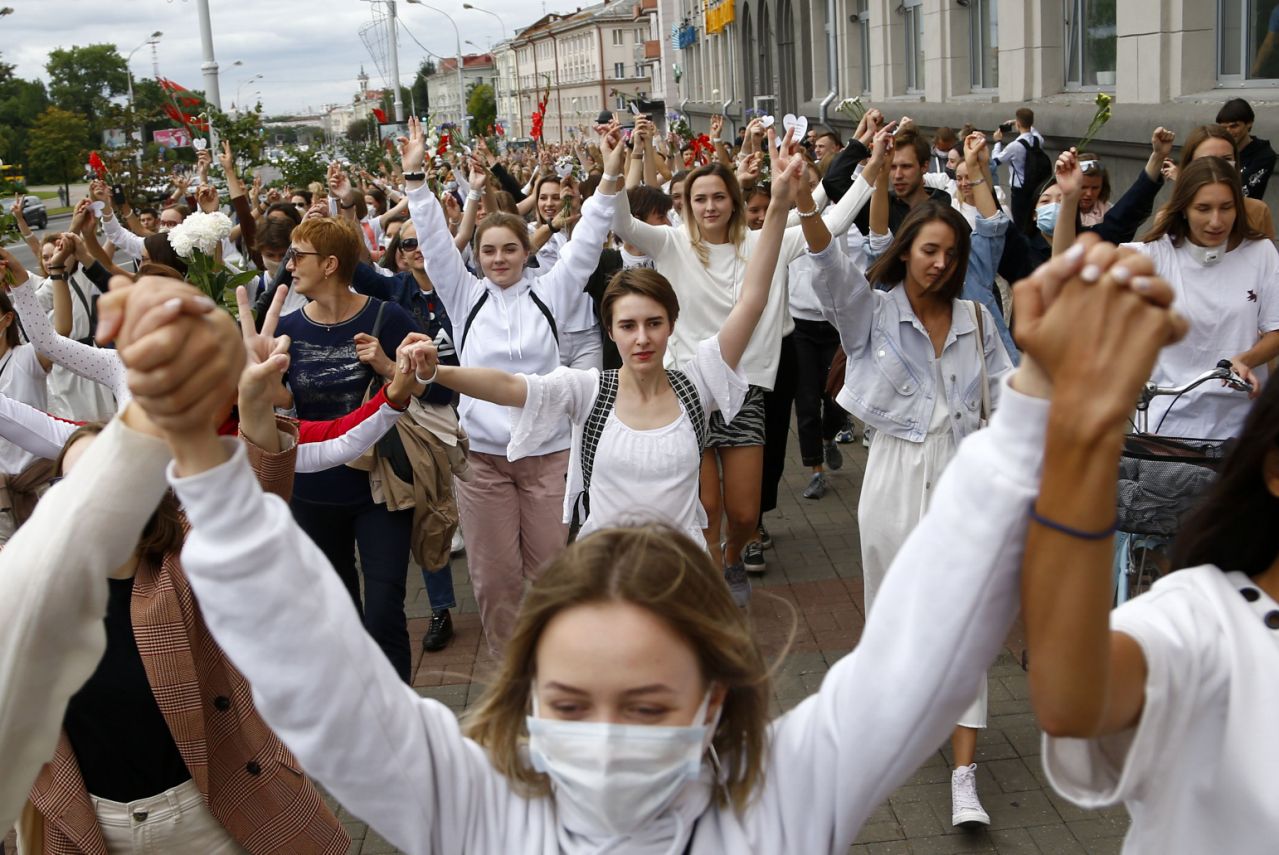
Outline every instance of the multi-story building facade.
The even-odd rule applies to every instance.
[[[433,121],[438,124],[448,122],[460,125],[466,115],[466,98],[472,86],[480,84],[493,84],[495,73],[494,56],[490,53],[478,54],[467,54],[462,57],[461,91],[459,89],[458,60],[453,57],[442,58],[436,65],[436,71],[426,79],[430,98],[430,110]]]
[[[723,112],[739,127],[748,108],[800,113],[847,131],[851,124],[833,110],[842,99],[859,95],[894,115],[909,115],[924,127],[970,123],[987,130],[1011,118],[1016,107],[1031,105],[1052,150],[1068,147],[1082,135],[1094,113],[1096,91],[1114,94],[1113,117],[1092,147],[1117,166],[1111,173],[1122,181],[1145,161],[1152,129],[1161,123],[1184,137],[1191,127],[1212,120],[1221,102],[1238,95],[1262,103],[1279,101],[1279,3],[1252,0],[657,0],[662,14],[664,63],[679,80],[666,102],[687,111],[695,126],[704,128],[711,113]],[[1265,108],[1258,109],[1258,134],[1268,136]]]

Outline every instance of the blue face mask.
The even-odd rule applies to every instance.
[[[1052,202],[1036,208],[1036,225],[1040,231],[1050,236],[1054,233],[1059,211],[1061,206],[1059,202]]]

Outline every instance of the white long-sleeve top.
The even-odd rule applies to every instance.
[[[680,317],[669,340],[666,358],[666,367],[675,367],[694,358],[699,342],[717,335],[739,297],[747,263],[761,232],[748,232],[742,246],[706,244],[708,263],[704,266],[695,251],[686,227],[653,226],[632,217],[626,195],[621,193],[613,223],[613,231],[626,242],[637,247],[654,260],[657,270],[671,282],[680,303]],[[787,279],[788,264],[805,253],[806,245],[801,226],[790,226],[785,231],[778,262],[764,311],[738,367],[751,384],[772,390],[778,367],[781,338],[794,327],[790,312]],[[832,233],[838,237],[846,233],[873,190],[860,176],[840,201],[820,214]]]
[[[170,455],[166,443],[126,428],[117,420],[107,425],[67,477],[44,496],[29,519],[0,551],[0,757],[4,758],[5,773],[0,776],[0,828],[12,826],[41,767],[53,757],[67,701],[93,673],[105,649],[106,577],[134,552],[143,529],[167,487],[163,472]]]
[[[108,421],[116,411],[115,401],[110,389],[76,374],[63,366],[55,364],[48,377],[48,411],[64,418],[86,421]],[[82,342],[89,338],[93,332],[90,309],[97,290],[81,269],[68,276],[67,286],[70,291],[72,326],[69,337]],[[53,318],[54,280],[48,278],[34,286],[40,304],[49,319]]]
[[[144,239],[122,225],[118,217],[113,215],[102,220],[104,234],[113,245],[133,260],[141,260],[144,255]]]
[[[750,852],[845,853],[870,813],[935,750],[974,695],[980,677],[996,654],[1016,610],[1027,513],[1038,488],[1048,404],[1008,389],[990,427],[965,440],[939,484],[931,508],[896,557],[857,648],[832,667],[819,691],[771,724],[762,787],[744,814],[710,805],[705,787],[691,783],[669,810],[627,843],[626,853],[682,852],[695,828],[690,850],[695,855]],[[255,706],[312,777],[395,846],[414,855],[468,853],[595,853],[603,841],[568,829],[552,798],[522,798],[491,764],[484,749],[464,736],[454,712],[403,684],[365,631],[345,589],[318,547],[298,528],[285,502],[263,494],[238,447],[230,461],[193,477],[169,477],[192,525],[181,560],[216,641],[253,686]]]
[[[504,289],[487,278],[474,277],[466,268],[446,226],[441,206],[425,184],[408,190],[410,216],[418,233],[427,274],[453,321],[460,365],[498,368],[510,373],[547,374],[560,366],[560,351],[546,318],[529,295],[533,291],[549,309],[561,333],[567,330],[565,321],[580,302],[584,285],[597,266],[618,200],[625,200],[625,193],[605,194],[596,191],[582,206],[582,216],[551,270],[538,278],[526,272],[520,281]],[[504,457],[510,438],[510,422],[506,407],[464,396],[459,403],[459,418],[474,451]],[[568,420],[564,419],[560,430],[551,435],[534,454],[542,455],[565,450],[571,445]],[[468,331],[465,322],[483,294],[489,294]]]

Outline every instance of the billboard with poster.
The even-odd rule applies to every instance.
[[[154,130],[153,135],[155,143],[166,148],[190,147],[192,142],[189,130],[185,128]]]

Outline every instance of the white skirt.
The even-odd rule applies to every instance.
[[[858,514],[862,559],[865,607],[869,616],[873,601],[893,559],[926,510],[941,474],[957,451],[949,424],[928,433],[922,443],[910,442],[877,430],[872,442],[859,501]],[[984,728],[987,723],[987,680],[983,675],[975,702],[957,722],[961,727]]]

